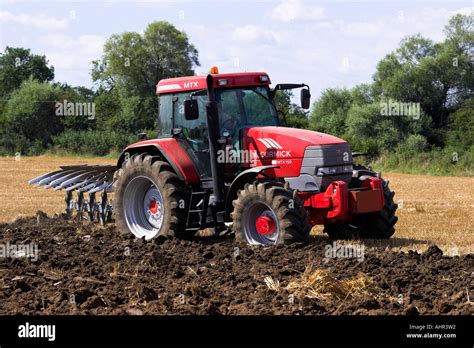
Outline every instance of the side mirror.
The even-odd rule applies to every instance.
[[[311,93],[310,95],[309,89],[305,88],[301,90],[301,107],[304,109],[309,109],[310,107]]]
[[[198,102],[194,99],[186,99],[184,102],[184,107],[185,119],[188,120],[195,120],[199,118]]]

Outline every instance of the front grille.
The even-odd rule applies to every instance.
[[[305,151],[301,170],[301,174],[309,174],[315,176],[316,183],[319,185],[319,192],[324,191],[331,182],[334,181],[341,180],[349,184],[353,173],[339,173],[332,175],[321,175],[321,173],[329,171],[323,170],[320,171],[320,175],[317,175],[319,168],[338,167],[342,167],[352,165],[352,154],[348,143],[342,143],[340,144],[333,144],[312,146],[308,146]]]

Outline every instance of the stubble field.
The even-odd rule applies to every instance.
[[[39,258],[35,261],[24,258],[0,258],[0,313],[176,314],[417,314],[469,314],[473,311],[474,231],[474,178],[454,177],[438,177],[384,173],[396,193],[395,200],[399,204],[397,230],[393,238],[387,241],[350,241],[343,244],[364,248],[364,260],[352,258],[327,259],[324,253],[325,247],[333,242],[314,227],[311,242],[305,246],[252,248],[235,244],[233,238],[198,237],[190,241],[175,241],[146,242],[118,233],[112,223],[106,228],[53,215],[63,210],[63,193],[31,188],[27,185],[27,180],[63,165],[82,164],[114,164],[114,160],[55,157],[9,158],[3,157],[0,162],[0,243],[38,244]]]

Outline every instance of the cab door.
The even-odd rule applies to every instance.
[[[205,107],[207,96],[194,96],[193,98],[198,101],[199,111],[199,118],[195,120],[186,120],[184,113],[184,102],[190,95],[189,91],[182,93],[173,94],[173,128],[182,130],[180,134],[177,138],[181,145],[187,152],[193,160],[201,178],[201,180],[204,180],[212,178],[210,162],[209,144],[206,107]]]

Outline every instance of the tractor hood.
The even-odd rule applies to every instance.
[[[261,152],[270,149],[286,151],[291,151],[291,158],[303,158],[306,146],[341,144],[347,143],[345,141],[334,136],[318,132],[301,129],[271,126],[267,126],[265,127],[260,127],[244,128],[243,133],[244,143],[251,149],[257,150]]]
[[[342,139],[322,133],[307,130],[283,127],[268,126],[264,127],[255,127],[243,129],[243,149],[247,150],[251,155],[251,159],[250,167],[266,165],[274,165],[279,167],[275,171],[275,175],[282,177],[292,177],[299,176],[303,171],[314,174],[316,167],[325,165],[334,166],[352,163],[351,160],[349,145]],[[343,155],[349,153],[347,158],[348,162],[345,162]]]

